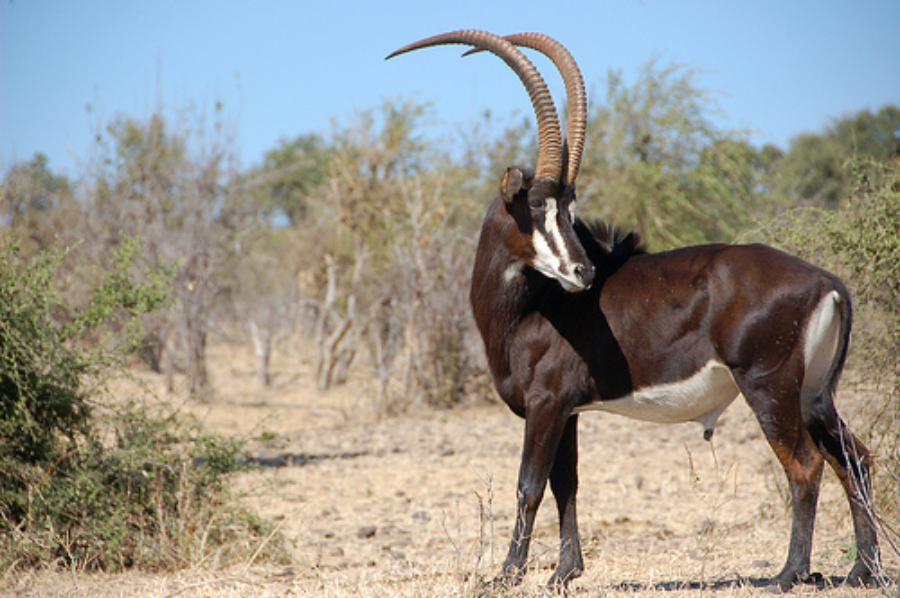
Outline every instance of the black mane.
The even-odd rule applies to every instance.
[[[584,221],[577,219],[574,226],[577,234],[590,259],[599,270],[606,270],[607,275],[616,270],[632,256],[649,253],[640,234],[636,232],[624,230],[607,222],[599,220]]]

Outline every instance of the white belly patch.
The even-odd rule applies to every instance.
[[[730,369],[720,362],[711,361],[689,378],[676,382],[641,388],[622,398],[596,402],[576,408],[575,413],[593,410],[611,412],[632,418],[660,423],[677,423],[696,421],[702,424],[706,431],[707,438],[711,436],[718,418],[737,396],[739,391]]]

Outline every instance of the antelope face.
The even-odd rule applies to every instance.
[[[533,181],[516,168],[510,168],[504,177],[500,190],[508,211],[516,222],[520,238],[513,252],[521,263],[558,282],[567,292],[580,292],[590,288],[594,280],[595,270],[573,228],[574,220],[575,195],[573,186],[564,186],[552,180]]]

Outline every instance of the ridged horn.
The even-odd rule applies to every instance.
[[[562,168],[562,142],[559,121],[553,101],[547,86],[537,70],[527,57],[512,43],[499,36],[484,31],[474,30],[460,30],[427,38],[403,47],[389,55],[387,59],[412,51],[437,45],[456,44],[470,45],[482,50],[490,51],[505,61],[519,77],[529,94],[538,123],[539,143],[539,151],[535,175],[535,180],[548,179],[559,181],[563,175]]]
[[[566,89],[568,111],[566,140],[568,147],[568,170],[566,179],[567,183],[574,183],[579,171],[585,141],[587,114],[587,97],[583,78],[580,69],[570,52],[560,43],[547,35],[539,33],[522,33],[504,37],[515,45],[530,48],[545,54],[555,65],[560,72]]]
[[[520,33],[503,37],[508,41],[518,46],[526,47],[543,53],[555,64],[563,79],[567,96],[568,116],[566,142],[568,149],[568,165],[565,182],[574,183],[579,171],[585,140],[587,113],[587,97],[583,77],[577,64],[569,51],[560,43],[547,35],[539,33]],[[476,49],[466,53],[466,55],[480,51]]]

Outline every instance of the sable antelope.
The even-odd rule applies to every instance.
[[[549,584],[564,585],[584,571],[576,518],[578,413],[597,409],[661,423],[700,421],[709,440],[718,418],[739,393],[744,395],[788,477],[793,504],[791,537],[786,565],[774,581],[783,591],[808,577],[815,513],[823,465],[826,460],[839,477],[849,500],[858,553],[847,582],[853,585],[869,583],[879,569],[879,553],[870,504],[870,453],[838,416],[833,399],[847,351],[851,322],[851,298],[839,278],[791,255],[763,245],[706,245],[653,254],[643,252],[635,235],[622,236],[604,224],[589,225],[574,217],[575,187],[583,147],[586,116],[584,85],[576,63],[561,44],[542,34],[521,34],[504,38],[481,31],[463,30],[436,36],[405,46],[388,57],[435,45],[463,44],[498,55],[516,72],[529,93],[539,126],[539,152],[535,172],[509,167],[485,217],[476,252],[470,299],[497,391],[514,412],[525,419],[524,443],[518,483],[518,513],[502,580],[518,584],[524,573],[534,519],[548,480],[558,506],[561,542],[559,561]],[[565,145],[547,85],[517,45],[536,49],[552,59],[565,80],[569,112]]]

